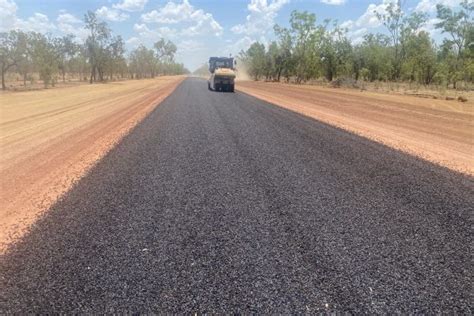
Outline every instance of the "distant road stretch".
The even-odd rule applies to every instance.
[[[473,179],[445,169],[352,134],[240,93],[219,93],[208,91],[206,80],[190,78],[186,80],[107,155],[37,223],[30,233],[0,260],[0,313],[45,313],[49,312],[88,313],[120,312],[203,313],[312,313],[320,311],[346,311],[356,313],[468,313],[472,311],[472,222],[468,217],[474,203]]]

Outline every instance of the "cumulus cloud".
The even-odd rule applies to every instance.
[[[122,10],[132,12],[142,11],[147,3],[149,1],[147,0],[122,0],[122,1],[112,6],[113,8]]]
[[[420,12],[427,12],[431,13],[436,11],[436,6],[437,4],[441,4],[450,7],[454,7],[458,6],[461,2],[461,0],[421,0],[417,5],[415,9],[415,11]]]
[[[15,2],[8,0],[0,0],[0,31],[7,31],[13,28],[16,22],[16,16],[17,6]]]
[[[47,16],[41,13],[34,13],[33,15],[25,20],[17,18],[15,24],[14,29],[20,29],[24,31],[31,31],[43,33],[46,33],[54,30],[56,27],[49,19]]]
[[[345,4],[346,0],[321,0],[321,2],[326,4],[333,5],[341,5]]]
[[[61,23],[74,24],[82,23],[82,21],[78,18],[71,14],[66,12],[62,12],[64,13],[59,14],[57,18],[57,22],[61,24]]]
[[[170,24],[177,23],[183,21],[189,20],[196,11],[192,5],[190,4],[188,0],[185,0],[181,3],[169,2],[163,7],[158,10],[153,10],[150,12],[146,13],[141,16],[143,21],[147,23],[163,23]]]
[[[158,40],[161,38],[171,38],[175,37],[178,33],[177,29],[173,29],[165,26],[161,27],[154,27],[150,28],[145,24],[141,24],[135,23],[133,29],[138,34],[138,38],[141,43],[146,42],[153,42]]]
[[[87,37],[89,33],[87,29],[84,28],[84,24],[82,20],[71,14],[64,11],[58,15],[56,20],[57,24],[57,29],[61,32],[65,34],[71,34],[77,37],[80,41],[84,41]]]
[[[377,14],[382,14],[386,13],[389,4],[395,2],[395,0],[384,0],[379,4],[369,4],[365,12],[361,16],[354,20],[348,20],[342,23],[341,23],[340,27],[348,29],[348,36],[355,44],[359,43],[363,41],[363,36],[369,32],[369,29],[374,28],[380,27],[383,23],[378,19]]]
[[[236,25],[231,28],[231,31],[237,34],[243,34],[247,36],[258,36],[266,34],[270,30],[272,29],[275,23],[274,20],[277,16],[277,12],[286,4],[290,1],[288,0],[272,0],[269,2],[266,0],[251,0],[247,7],[250,12],[247,16],[245,23]]]
[[[102,18],[109,21],[115,21],[113,22],[123,21],[127,20],[129,17],[129,15],[118,10],[104,6],[100,7],[102,8],[97,9],[95,13],[96,13],[98,17]]]
[[[186,0],[184,0],[180,3],[170,1],[163,7],[157,10],[153,10],[147,13],[141,15],[142,22],[149,23],[172,24],[181,24],[182,32],[181,30],[181,35],[186,36],[191,36],[208,34],[212,34],[218,36],[222,34],[223,29],[219,23],[215,20],[211,14],[201,9],[197,9]]]
[[[87,37],[88,33],[80,19],[73,15],[63,10],[60,13],[54,22],[50,20],[47,15],[37,12],[25,19],[19,18],[16,13],[18,8],[15,2],[11,0],[0,0],[0,31],[8,31],[16,29],[24,31],[29,31],[42,33],[46,33],[50,32],[62,34],[71,34],[77,37],[78,41],[83,41]]]
[[[21,19],[15,14],[18,8],[16,4],[13,0],[0,0],[0,31],[7,31],[15,29],[20,29],[26,31],[33,31],[46,33],[55,30],[55,25],[49,21],[49,18],[45,15],[41,13],[36,12],[31,16],[26,19]]]

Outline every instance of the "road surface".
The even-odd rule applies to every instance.
[[[302,85],[268,82],[243,81],[238,84],[239,90],[258,98],[313,118],[391,147],[459,172],[474,176],[474,104],[472,100],[465,103],[456,101],[423,98],[398,94],[378,93],[353,89],[342,89],[331,88],[315,85]]]
[[[240,93],[219,93],[208,91],[205,80],[187,79],[174,92],[111,151],[35,225],[31,232],[0,260],[0,309],[1,313],[92,312],[240,312],[247,313],[341,311],[360,313],[406,312],[419,313],[472,311],[471,224],[469,214],[474,203],[472,179],[360,137]]]

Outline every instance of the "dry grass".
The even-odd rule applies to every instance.
[[[474,84],[465,83],[460,89],[456,89],[448,88],[443,85],[421,85],[417,83],[393,82],[380,82],[382,81],[369,82],[349,80],[342,80],[342,89],[352,89],[366,91],[389,94],[404,95],[408,95],[423,98],[445,100],[457,101],[459,97],[464,98],[470,101],[474,101]],[[310,81],[307,85],[327,87],[332,84],[322,81]]]

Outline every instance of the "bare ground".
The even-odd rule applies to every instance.
[[[471,101],[464,103],[454,101],[436,100],[405,96],[310,86],[303,86],[275,83],[243,81],[236,85],[238,90],[272,103],[355,133],[408,153],[449,168],[470,175],[474,175],[474,103]]]
[[[23,235],[29,226],[80,178],[128,132],[177,87],[183,77],[162,77],[155,79],[136,81],[126,81],[100,85],[84,85],[58,89],[0,94],[0,219],[0,253],[4,251],[12,242]]]

